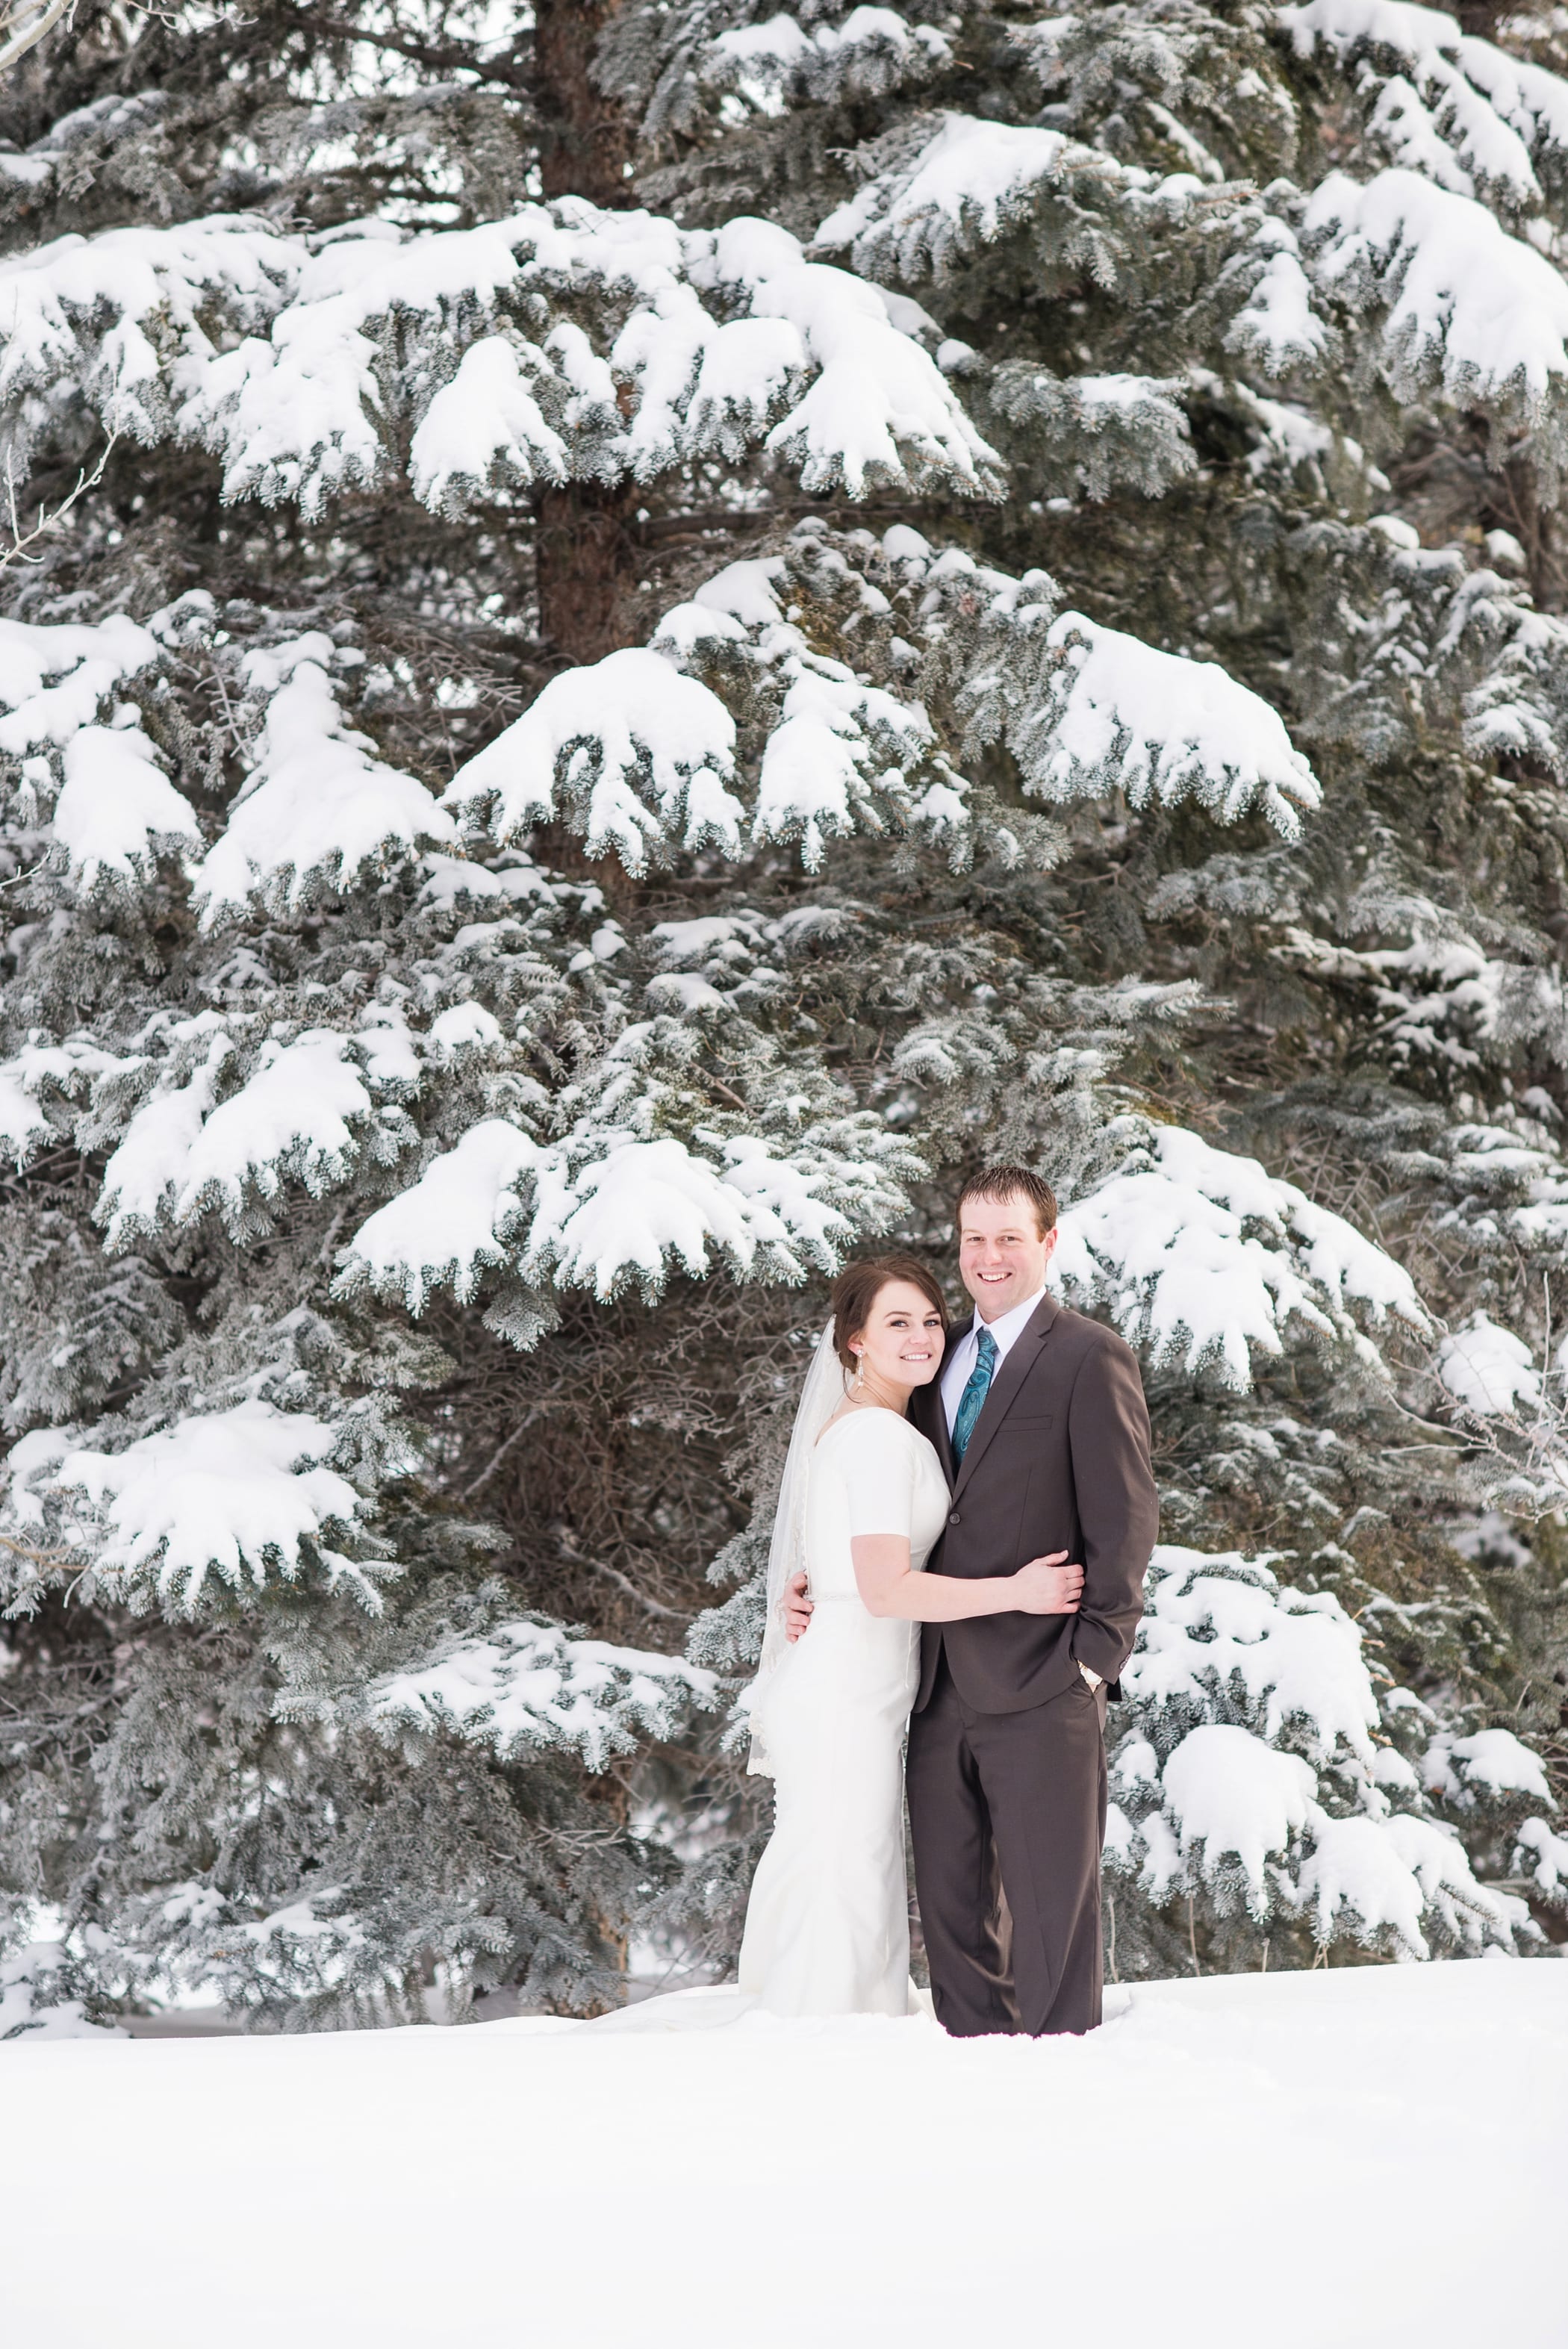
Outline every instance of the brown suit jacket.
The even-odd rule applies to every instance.
[[[978,1711],[1003,1714],[1039,1705],[1068,1687],[1081,1661],[1114,1686],[1130,1651],[1142,1608],[1143,1578],[1158,1532],[1158,1502],[1150,1467],[1150,1423],[1136,1359],[1125,1341],[1103,1326],[1060,1306],[1047,1295],[997,1370],[961,1464],[955,1466],[938,1380],[914,1392],[908,1415],[939,1453],[953,1493],[948,1526],[927,1568],[955,1578],[1008,1575],[1035,1557],[1063,1550],[1086,1569],[1081,1609],[1076,1616],[1037,1617],[1010,1613],[923,1628],[917,1713],[928,1703],[944,1651],[960,1696]],[[948,1355],[965,1334],[961,1328],[950,1340]]]

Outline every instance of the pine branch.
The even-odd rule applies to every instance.
[[[477,46],[427,41],[384,27],[371,28],[330,16],[307,15],[303,20],[305,26],[324,40],[368,45],[401,55],[438,75],[462,71],[522,94],[531,90],[531,77],[525,71],[480,57]]]

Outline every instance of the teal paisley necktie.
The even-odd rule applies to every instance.
[[[961,1396],[952,1434],[952,1444],[955,1461],[962,1462],[991,1383],[998,1358],[998,1350],[989,1330],[983,1328],[978,1333],[976,1362]]]

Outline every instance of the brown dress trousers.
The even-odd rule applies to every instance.
[[[1099,2023],[1101,2005],[1099,1867],[1107,1810],[1103,1721],[1141,1613],[1143,1578],[1159,1527],[1148,1415],[1134,1355],[1118,1335],[1045,1298],[997,1370],[961,1464],[954,1463],[938,1380],[915,1392],[909,1415],[937,1449],[953,1490],[948,1526],[927,1568],[955,1578],[1002,1575],[1059,1550],[1085,1567],[1084,1596],[1077,1616],[997,1615],[923,1629],[920,1687],[910,1725],[907,1783],[919,1906],[938,2019],[952,2034],[1081,2033]],[[1108,1685],[1091,1692],[1078,1664],[1084,1662]]]

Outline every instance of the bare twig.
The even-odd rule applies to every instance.
[[[507,65],[493,57],[481,62],[469,44],[429,42],[384,26],[369,36],[363,26],[321,14],[307,20],[325,39],[359,43],[372,38],[377,46],[402,55],[438,74],[467,70],[482,79],[526,93],[531,86],[528,77],[519,64]]]
[[[211,662],[211,678],[222,706],[224,719],[236,752],[243,760],[247,758],[249,747],[240,728],[232,705],[222,667],[215,656]]]
[[[686,1624],[691,1619],[688,1614],[657,1600],[618,1569],[600,1560],[586,1560],[593,1571],[611,1582],[646,1611],[654,1616]]]
[[[0,11],[0,71],[10,67],[46,36],[72,4],[72,0],[13,0]]]
[[[485,1465],[458,1496],[458,1506],[465,1506],[489,1479],[501,1461],[521,1437],[542,1415],[539,1411],[531,1411],[524,1415],[494,1452]]]
[[[0,1547],[30,1562],[44,1566],[57,1566],[66,1563],[67,1553],[62,1551],[44,1551],[32,1547],[4,1534],[0,1534]]]
[[[35,527],[24,533],[17,512],[16,487],[10,454],[5,459],[6,507],[12,544],[0,550],[0,571],[15,562],[36,563],[43,557],[28,552],[39,540],[54,534],[76,503],[100,482],[119,436],[111,431],[91,474],[81,469],[74,488],[51,513],[40,504]]]

